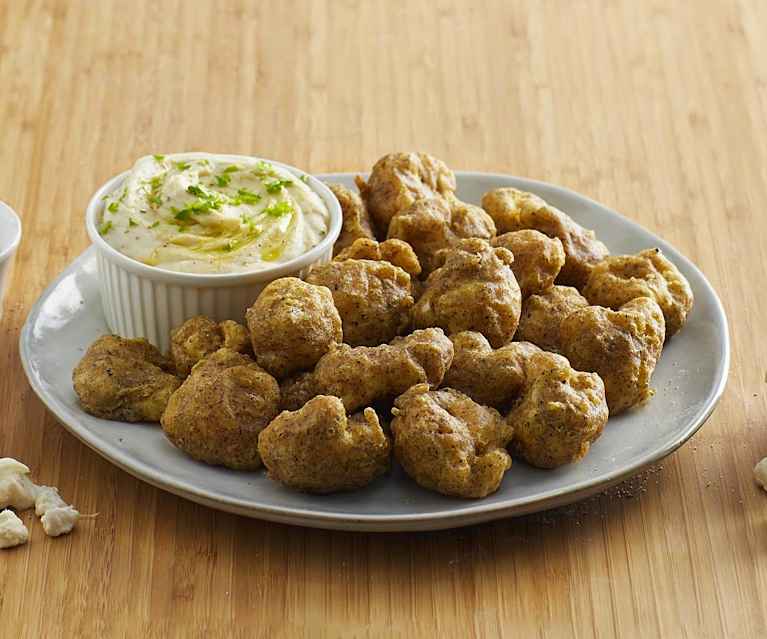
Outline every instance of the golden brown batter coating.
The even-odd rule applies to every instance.
[[[182,382],[172,373],[173,364],[145,339],[126,339],[113,335],[105,335],[94,342],[73,371],[73,381],[74,389],[84,410],[99,418],[132,422],[158,422],[172,394]]]
[[[477,237],[488,240],[495,236],[495,226],[491,218],[481,208],[463,203],[453,198],[434,198],[426,200],[419,200],[393,217],[389,228],[388,237],[404,241],[412,246],[425,273],[429,273],[437,267],[436,256],[439,250],[456,246],[462,239]]]
[[[391,425],[394,438],[394,448],[396,457],[410,477],[423,487],[446,495],[468,498],[482,498],[497,490],[505,473],[511,466],[511,459],[505,449],[513,434],[513,429],[508,421],[503,420],[497,410],[479,405],[462,393],[450,388],[433,391],[425,384],[418,384],[396,399],[394,411],[395,417]]]
[[[482,199],[482,206],[495,221],[498,233],[503,233],[525,229],[535,229],[550,237],[555,237],[561,240],[565,253],[565,263],[559,274],[558,283],[581,288],[585,283],[593,266],[607,256],[609,252],[603,243],[597,240],[593,231],[583,228],[565,213],[548,204],[538,196],[512,188],[498,188],[485,194]]]
[[[434,389],[441,383],[453,357],[453,345],[440,328],[431,328],[417,331],[405,337],[397,338],[390,343],[374,347],[362,347],[352,348],[344,344],[334,348],[318,362],[314,372],[317,394],[332,395],[341,398],[348,412],[353,412],[376,401],[393,397],[420,383],[427,383]]]
[[[518,398],[526,382],[526,362],[535,353],[539,352],[538,348],[526,342],[513,342],[494,350],[482,334],[472,331],[464,331],[450,337],[454,347],[454,357],[450,368],[443,381],[443,385],[461,391],[478,403],[499,408],[507,405]]]
[[[541,351],[527,361],[528,381],[522,397],[507,416],[507,420],[514,428],[513,452],[535,467],[552,468],[581,460],[589,450],[591,443],[599,437],[608,419],[608,411],[603,383],[598,374],[575,371],[562,356]]]
[[[375,411],[371,407],[347,418],[343,404],[337,397],[317,396],[296,412],[281,412],[259,436],[259,451],[270,478],[296,490],[321,494],[358,489],[364,487],[389,468],[390,443],[382,429]]]
[[[367,183],[360,176],[355,180],[380,236],[386,237],[389,223],[394,215],[410,206],[418,199],[450,196],[456,189],[455,175],[443,162],[426,153],[414,153],[391,153],[380,158],[374,166]]]
[[[658,248],[641,251],[634,255],[609,256],[594,267],[582,292],[591,304],[617,309],[632,299],[639,297],[649,297],[655,300],[662,309],[666,324],[666,338],[670,338],[682,328],[694,303],[693,293],[687,280]]]
[[[280,383],[281,405],[281,410],[295,411],[301,408],[307,402],[318,394],[317,386],[313,371],[307,371],[284,379]]]
[[[280,379],[298,371],[309,369],[336,343],[340,343],[343,339],[341,319],[335,307],[331,292],[323,286],[315,286],[293,277],[285,277],[271,282],[260,294],[254,304],[245,314],[258,364],[271,374]]]
[[[517,328],[521,310],[521,293],[512,269],[513,256],[506,248],[492,248],[488,242],[478,239],[468,239],[460,242],[455,248],[442,251],[437,255],[437,261],[444,264],[430,275],[426,283],[426,288],[413,309],[413,322],[415,327],[421,328],[437,326],[452,334],[467,330],[474,330],[483,334],[496,349],[511,341]]]
[[[530,296],[523,302],[519,326],[515,335],[515,340],[531,342],[546,351],[561,352],[561,342],[559,328],[562,320],[575,311],[588,305],[588,301],[573,287],[555,285],[542,293]]]
[[[647,297],[641,297],[628,302],[617,311],[598,306],[590,306],[574,312],[562,321],[560,330],[563,352],[575,369],[598,373],[604,382],[610,415],[615,415],[648,399],[652,395],[650,380],[663,347],[665,336],[665,323],[661,309],[655,301]]]
[[[419,276],[422,270],[417,256],[411,246],[406,242],[396,239],[389,239],[380,243],[372,239],[360,238],[335,256],[334,260],[363,259],[388,262],[404,270],[413,278]]]
[[[251,350],[250,336],[246,328],[236,322],[229,320],[217,323],[205,316],[199,315],[188,320],[183,324],[171,332],[171,340],[170,355],[174,363],[176,374],[184,377],[188,376],[193,366],[208,355],[222,348],[228,348],[237,352],[247,353]]]
[[[161,421],[166,436],[177,447],[195,459],[214,465],[223,465],[236,470],[254,470],[262,465],[258,451],[258,435],[278,413],[280,400],[279,387],[276,380],[248,357],[227,349],[221,349],[197,364],[185,382],[171,397]]]
[[[343,220],[341,232],[333,247],[333,255],[337,254],[360,238],[375,238],[368,212],[365,204],[361,197],[356,193],[339,184],[327,184],[340,203]]]
[[[491,242],[492,246],[507,248],[514,256],[514,261],[511,267],[519,284],[523,300],[534,294],[540,293],[550,288],[554,282],[565,262],[565,255],[561,241],[557,238],[550,238],[536,230],[526,229],[525,230],[509,232],[495,238]]]
[[[305,278],[309,284],[326,287],[331,291],[334,303],[342,322],[344,342],[354,346],[375,346],[388,341],[405,332],[410,322],[410,312],[414,302],[411,292],[410,276],[403,270],[387,262],[367,260],[342,260],[314,266]]]

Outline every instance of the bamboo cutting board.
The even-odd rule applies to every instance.
[[[24,516],[32,535],[29,545],[0,554],[0,634],[16,637],[196,636],[333,637],[767,637],[767,495],[753,483],[751,468],[767,451],[767,298],[762,292],[767,264],[767,4],[758,0],[681,2],[614,0],[519,2],[288,1],[278,2],[0,0],[0,197],[21,212],[25,232],[0,330],[0,456],[17,457],[32,467],[38,482],[54,485],[83,512],[100,514],[63,539],[47,539],[30,512]],[[367,169],[388,150],[429,150],[454,168],[511,173],[562,184],[626,214],[675,245],[700,266],[722,297],[730,320],[734,355],[729,386],[715,415],[690,443],[650,471],[605,494],[565,509],[448,532],[386,535],[325,532],[270,524],[216,512],[156,490],[111,466],[64,431],[36,400],[23,375],[17,351],[18,333],[29,309],[48,282],[87,246],[82,213],[92,190],[144,153],[190,150],[263,154],[315,172]]]

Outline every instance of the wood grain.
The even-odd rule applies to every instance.
[[[20,458],[85,512],[100,513],[67,538],[48,540],[30,514],[31,543],[0,555],[0,635],[30,637],[180,636],[443,637],[767,637],[767,496],[752,482],[751,467],[767,452],[766,297],[762,292],[767,264],[767,3],[758,0],[681,2],[618,0],[519,2],[318,1],[252,2],[0,0],[0,195],[22,214],[25,234],[0,330],[0,454]],[[730,319],[734,351],[729,389],[710,422],[692,441],[653,471],[610,493],[566,509],[449,532],[399,535],[344,534],[278,526],[219,513],[153,489],[110,465],[63,430],[30,391],[18,360],[17,338],[26,314],[46,284],[87,246],[82,211],[95,187],[145,153],[201,150],[273,156],[315,172],[363,169],[388,150],[427,149],[457,168],[506,172],[561,183],[623,212],[672,242],[700,266],[721,294]]]

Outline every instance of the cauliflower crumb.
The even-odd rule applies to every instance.
[[[39,486],[35,505],[36,515],[41,516],[41,520],[45,533],[49,536],[57,536],[71,532],[80,516],[79,512],[62,500],[56,488],[45,486]]]
[[[0,549],[10,548],[27,543],[29,535],[28,531],[24,524],[16,514],[10,510],[3,510],[0,514]]]
[[[767,456],[755,465],[754,470],[754,475],[757,482],[766,492],[767,490]]]
[[[25,510],[33,506],[37,495],[37,486],[26,476],[29,472],[29,468],[16,460],[11,458],[1,458],[0,463],[0,508],[13,508],[18,511]]]
[[[46,535],[54,537],[71,532],[80,517],[80,513],[61,498],[57,489],[53,487],[36,485],[27,476],[30,472],[27,466],[12,458],[0,458],[0,509],[9,508],[20,511],[34,507],[37,515],[41,517],[41,522]],[[28,539],[28,531],[16,514],[9,510],[4,510],[0,515],[0,548],[6,548],[25,543]]]

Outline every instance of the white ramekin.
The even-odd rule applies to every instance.
[[[246,273],[222,274],[179,273],[144,264],[122,254],[106,242],[97,230],[103,210],[103,197],[119,187],[127,175],[127,171],[106,182],[91,198],[86,211],[86,227],[91,240],[96,247],[102,304],[108,326],[113,333],[129,338],[144,337],[165,352],[169,347],[171,330],[195,315],[202,314],[219,321],[230,318],[243,323],[245,312],[265,286],[275,279],[287,276],[301,277],[312,265],[326,263],[332,258],[333,245],[340,233],[342,220],[340,204],[331,191],[319,179],[309,176],[307,185],[322,198],[330,213],[330,228],[323,240],[305,254],[265,269]],[[307,173],[273,160],[263,160],[284,169],[299,177]],[[263,159],[235,155],[226,155],[232,162]]]
[[[2,318],[3,312],[3,298],[9,282],[11,268],[14,256],[21,240],[22,230],[21,220],[11,207],[0,200],[0,318]]]

